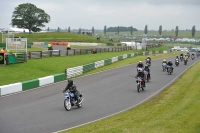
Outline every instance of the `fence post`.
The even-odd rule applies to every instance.
[[[68,57],[68,50],[67,48],[66,54]]]
[[[80,56],[82,52],[81,53],[82,48],[81,50],[80,48]]]
[[[25,59],[25,53],[23,53],[24,61],[25,62],[26,62]]]
[[[40,58],[42,58],[42,51],[40,51]]]
[[[61,56],[61,50],[59,50],[59,56]]]
[[[29,59],[33,58],[30,56],[32,55],[30,51],[29,54]]]
[[[76,52],[74,48],[74,54],[75,56],[75,52]]]
[[[52,49],[50,52],[50,57],[52,57]]]

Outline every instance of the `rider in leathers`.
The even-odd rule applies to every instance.
[[[68,83],[66,87],[63,91],[64,94],[66,91],[69,91],[74,94],[75,99],[77,102],[77,104],[80,102],[78,98],[78,93],[79,93],[77,89],[76,90],[76,85],[74,84],[72,79],[70,79],[69,78]]]
[[[144,72],[140,69],[139,68],[138,73],[135,78],[141,77],[140,78],[142,79],[144,87],[146,87],[145,84],[145,76]],[[136,80],[136,82],[137,82],[137,81]]]
[[[170,59],[168,63],[167,64],[168,67],[169,66],[172,68],[172,71],[173,72],[173,67],[172,67],[173,65],[172,61]],[[168,72],[168,68],[167,66],[167,72]]]
[[[137,63],[137,68],[142,68],[143,70],[144,66],[143,64],[140,60],[138,64]]]
[[[151,78],[150,75],[150,67],[149,69],[148,65],[145,65],[144,71],[148,72],[149,76],[149,78]]]

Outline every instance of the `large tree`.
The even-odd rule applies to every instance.
[[[178,36],[178,32],[179,32],[178,26],[176,26],[175,31],[176,38]]]
[[[104,29],[104,35],[106,35],[107,28],[105,24]]]
[[[160,25],[159,28],[159,34],[161,37],[162,33],[162,25]]]
[[[192,28],[192,37],[196,36],[195,35],[195,30],[196,32],[195,27],[194,25]]]
[[[19,28],[22,28],[29,29],[29,34],[32,31],[36,32],[41,30],[42,27],[45,27],[44,23],[49,23],[50,21],[50,16],[43,10],[30,3],[24,3],[26,4],[21,4],[16,7],[13,13],[12,17],[11,24],[13,27],[15,26]]]
[[[148,26],[146,25],[144,30],[144,34],[147,34],[148,32]]]

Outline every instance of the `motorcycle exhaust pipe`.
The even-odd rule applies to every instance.
[[[83,98],[79,104],[81,104],[82,103],[84,98]]]

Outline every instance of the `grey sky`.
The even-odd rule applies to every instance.
[[[163,30],[169,30],[173,29],[177,26],[179,26],[179,29],[191,29],[194,24],[197,30],[200,30],[200,0],[0,0],[0,28],[5,28],[10,27],[12,13],[16,7],[20,4],[26,3],[30,3],[34,4],[39,8],[43,9],[46,13],[50,15],[51,19],[50,23],[46,24],[46,27],[55,28],[59,27],[63,29],[70,27],[74,29],[82,28],[91,29],[93,25],[95,29],[102,29],[106,25],[107,27],[114,26],[132,26],[140,30],[144,29],[145,25],[148,25],[148,29],[158,30],[160,24],[163,26]]]

